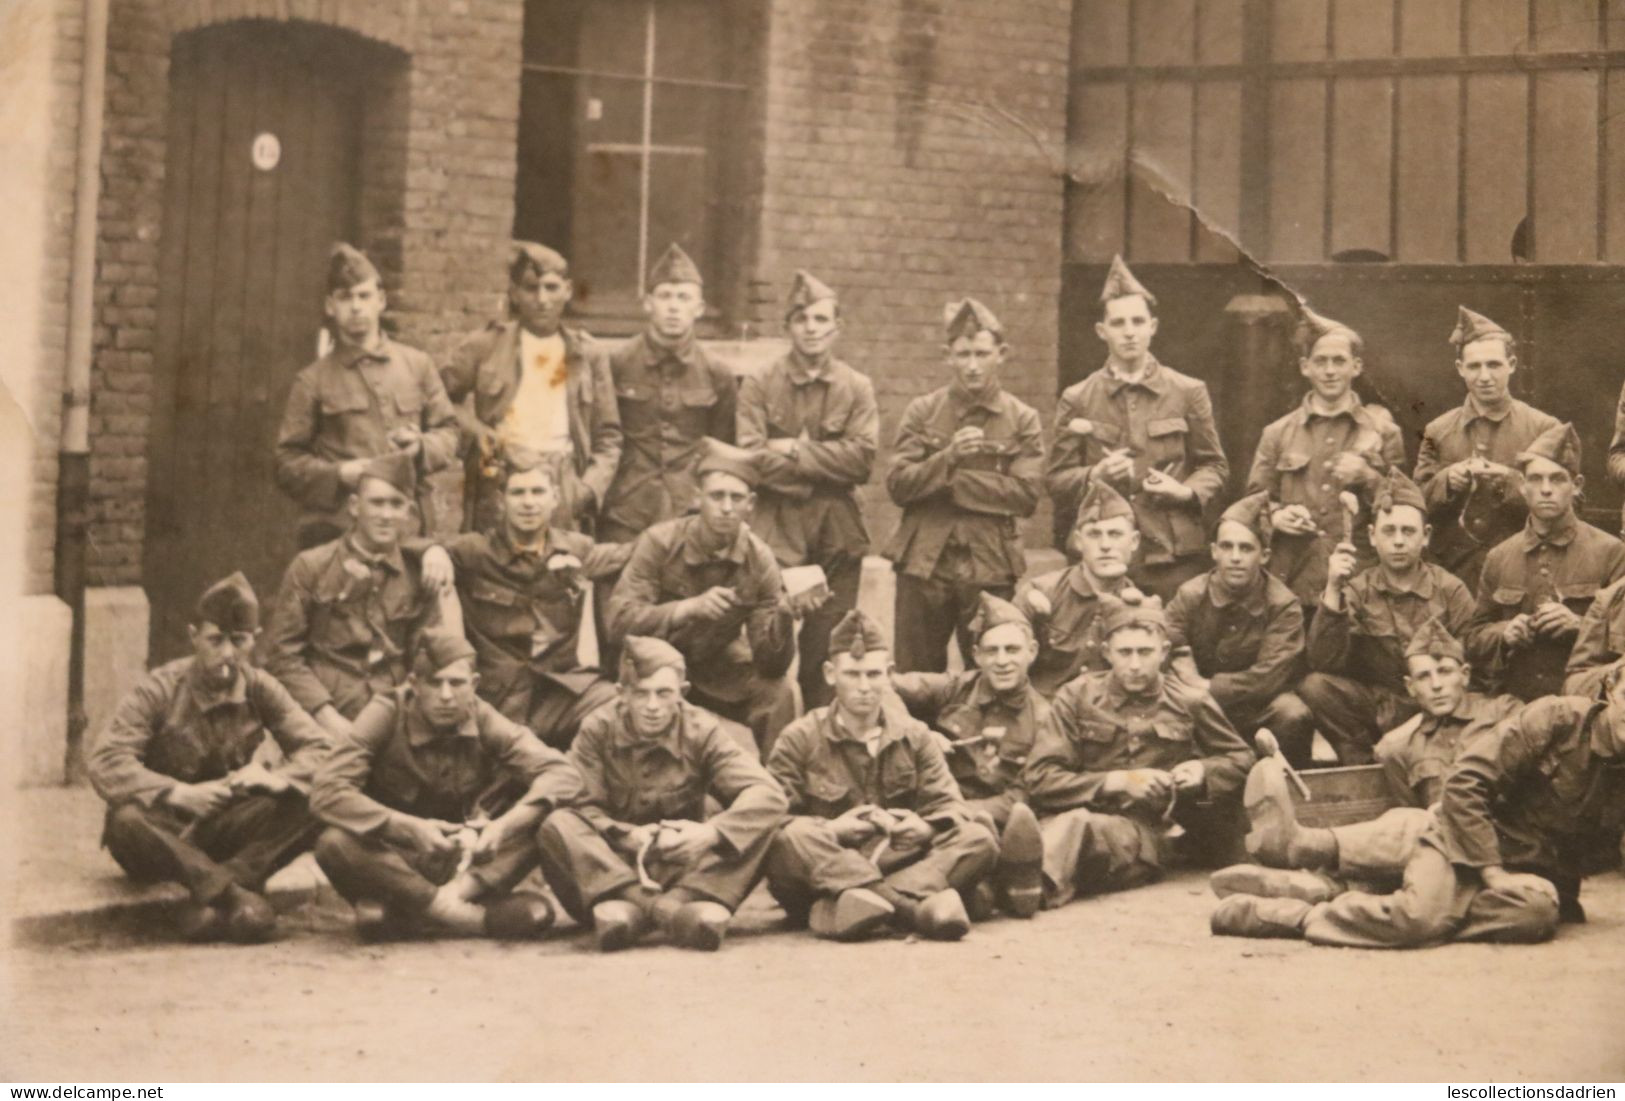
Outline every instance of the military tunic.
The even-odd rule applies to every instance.
[[[108,805],[103,840],[116,860],[133,878],[180,881],[198,902],[212,902],[234,882],[253,890],[310,845],[316,832],[303,795],[328,742],[325,732],[299,707],[275,678],[253,667],[241,668],[229,687],[217,689],[206,681],[192,656],[158,666],[129,690],[85,757],[90,783]],[[222,780],[250,763],[270,738],[279,747],[284,761],[270,770],[288,780],[294,790],[282,796],[251,794],[237,796],[213,814],[197,820],[168,804],[164,797],[173,786]]]
[[[794,696],[785,674],[795,655],[794,625],[777,562],[770,548],[744,525],[731,545],[711,550],[700,516],[694,515],[657,524],[638,538],[609,606],[609,617],[613,636],[644,635],[665,639],[685,655],[694,703],[750,726],[763,750],[794,713]],[[720,620],[677,622],[676,603],[704,593],[715,585],[730,588],[738,601]]]
[[[1555,599],[1583,618],[1599,590],[1625,576],[1625,544],[1571,514],[1542,537],[1531,524],[1488,552],[1480,582],[1475,613],[1464,638],[1468,654],[1482,683],[1527,701],[1561,692],[1574,638],[1533,637],[1527,644],[1513,648],[1503,638],[1503,624],[1520,614],[1533,613],[1543,604]]]
[[[619,571],[631,553],[630,545],[596,544],[580,533],[551,529],[535,549],[515,545],[504,527],[490,535],[464,533],[444,545],[456,569],[458,593],[464,614],[465,634],[478,652],[479,695],[513,721],[527,726],[547,743],[566,748],[583,718],[614,696],[613,689],[597,669],[583,667],[578,657],[587,581]],[[561,555],[572,555],[582,562],[578,577],[549,567],[550,561]]]
[[[911,401],[903,413],[886,482],[889,495],[903,510],[897,529],[884,551],[899,575],[896,600],[896,660],[903,671],[941,672],[946,667],[946,645],[956,633],[967,662],[972,648],[968,630],[983,590],[1007,597],[1026,566],[1019,521],[1035,512],[1042,486],[1043,446],[1041,420],[1035,410],[1001,389],[974,399],[953,384]],[[979,427],[985,435],[978,448],[964,459],[954,460],[949,446],[956,432],[965,427]]]
[[[564,380],[571,449],[568,462],[559,464],[559,504],[551,522],[560,528],[590,530],[615,476],[622,452],[622,431],[616,393],[607,355],[579,329],[560,327],[564,349]],[[495,430],[514,405],[526,376],[521,357],[522,326],[516,321],[492,324],[466,338],[440,372],[450,401],[457,404],[467,450],[465,487],[465,530],[488,531],[495,525],[500,491],[498,455],[483,454],[479,445],[468,446],[486,430]],[[461,407],[472,392],[472,409]]]
[[[799,634],[800,680],[804,702],[809,708],[828,702],[830,691],[822,675],[829,634],[836,622],[856,604],[863,559],[871,544],[855,492],[870,479],[879,442],[879,411],[871,381],[842,361],[832,359],[815,375],[790,354],[771,365],[760,377],[746,376],[740,387],[737,415],[738,446],[753,450],[762,473],[751,529],[771,547],[782,567],[817,564],[824,570],[832,596],[821,608],[805,614]],[[778,439],[797,440],[797,453],[792,459],[767,449],[767,442]]]
[[[998,846],[993,833],[967,805],[931,732],[921,723],[892,709],[882,709],[880,735],[872,748],[830,707],[811,710],[783,731],[767,760],[768,769],[788,796],[791,817],[773,843],[768,859],[769,888],[792,918],[803,917],[817,897],[881,882],[910,899],[921,900],[950,887],[966,892],[992,869]],[[872,839],[852,849],[839,842],[829,822],[852,808],[865,805],[912,811],[935,828],[932,840],[917,850],[898,852]]]
[[[1444,778],[1453,764],[1460,748],[1480,733],[1488,730],[1522,706],[1521,701],[1509,695],[1486,695],[1469,691],[1451,713],[1439,717],[1422,711],[1382,736],[1374,750],[1376,761],[1383,769],[1392,793],[1404,806],[1426,809],[1437,803],[1442,795]]]
[[[1379,565],[1356,573],[1345,586],[1341,611],[1319,606],[1308,631],[1307,657],[1312,671],[1296,690],[1314,715],[1318,730],[1328,739],[1343,765],[1370,763],[1372,747],[1383,732],[1400,724],[1419,710],[1404,686],[1407,667],[1404,650],[1414,632],[1435,615],[1452,635],[1460,637],[1473,613],[1472,597],[1463,583],[1441,567],[1424,561],[1411,579],[1396,585]]]
[[[430,725],[409,686],[377,694],[356,718],[351,735],[338,740],[317,775],[310,802],[314,811],[329,827],[317,843],[317,858],[338,892],[349,900],[375,899],[416,913],[456,871],[455,860],[437,860],[404,848],[385,835],[388,824],[401,815],[457,824],[493,820],[522,803],[534,821],[530,827],[512,830],[487,861],[470,866],[469,873],[490,894],[502,894],[514,888],[538,862],[535,828],[554,808],[574,805],[582,796],[581,778],[560,752],[542,744],[530,730],[510,721],[481,699],[455,729],[439,730]]]
[[[1052,696],[1065,684],[1083,672],[1106,669],[1103,609],[1100,598],[1105,593],[1082,565],[1074,565],[1024,581],[1016,594],[1014,602],[1031,620],[1040,647],[1038,656],[1029,672],[1030,680],[1040,692]],[[1045,615],[1034,610],[1032,595],[1041,593],[1052,609]]]
[[[273,606],[267,631],[266,669],[282,681],[301,708],[314,715],[329,703],[344,717],[354,719],[373,694],[404,682],[412,646],[419,632],[438,621],[438,599],[422,584],[420,556],[395,550],[376,558],[364,554],[349,535],[300,553],[288,567]]]
[[[1319,530],[1317,535],[1295,535],[1277,531],[1272,540],[1269,570],[1288,584],[1301,601],[1311,604],[1318,600],[1325,587],[1327,561],[1343,538],[1344,512],[1339,496],[1341,487],[1331,474],[1339,453],[1349,451],[1378,456],[1393,470],[1405,464],[1403,436],[1388,411],[1379,405],[1365,405],[1351,392],[1339,411],[1328,416],[1315,410],[1312,394],[1306,395],[1299,407],[1263,428],[1248,478],[1246,493],[1267,492],[1273,507],[1300,505],[1309,510]],[[1364,567],[1374,562],[1367,531],[1358,522],[1352,533]]]
[[[1029,757],[1026,778],[1030,804],[1042,817],[1046,904],[1060,905],[1079,895],[1136,887],[1158,877],[1165,859],[1164,834],[1176,821],[1195,833],[1211,828],[1224,816],[1213,812],[1233,807],[1254,756],[1212,697],[1163,675],[1145,692],[1128,694],[1111,671],[1087,673],[1066,685],[1052,701],[1053,724]],[[1155,807],[1106,790],[1111,771],[1142,769],[1169,770],[1191,759],[1203,763],[1203,785]]]
[[[397,427],[413,427],[422,433],[417,466],[420,477],[448,467],[457,453],[458,431],[457,416],[433,363],[424,352],[383,338],[376,352],[344,345],[299,371],[290,389],[275,449],[276,482],[303,507],[299,525],[300,547],[310,547],[334,538],[349,526],[343,509],[353,489],[342,482],[338,468],[348,460],[373,458],[399,449],[388,438]],[[427,508],[431,487],[421,482],[417,501],[426,532],[433,519]]]
[[[632,829],[672,820],[703,821],[718,829],[720,844],[690,866],[646,859],[646,871],[665,888],[681,887],[735,910],[759,881],[769,844],[786,815],[786,797],[762,766],[741,748],[718,717],[685,701],[669,730],[651,738],[636,732],[624,703],[617,702],[586,719],[569,755],[584,781],[586,796],[578,807],[552,815],[542,832],[544,873],[569,912],[579,921],[586,921],[594,904],[639,881],[635,869],[637,854],[626,846]],[[718,812],[707,817],[707,797],[721,805]]]
[[[1424,494],[1433,531],[1430,548],[1435,561],[1461,578],[1470,587],[1476,586],[1487,550],[1516,533],[1525,523],[1527,508],[1521,493],[1521,478],[1516,473],[1516,456],[1544,431],[1561,423],[1553,417],[1513,398],[1507,409],[1495,417],[1480,413],[1470,395],[1461,407],[1437,417],[1425,428],[1413,479]],[[1451,494],[1445,470],[1449,465],[1477,456],[1513,469],[1510,478],[1475,480],[1459,493]]]
[[[1563,693],[1570,696],[1601,697],[1605,676],[1625,654],[1625,579],[1606,586],[1597,592],[1582,621],[1567,664]]]
[[[1178,562],[1202,558],[1207,547],[1203,511],[1224,486],[1230,472],[1215,425],[1211,400],[1205,383],[1175,371],[1151,359],[1142,377],[1132,382],[1119,377],[1106,365],[1062,393],[1056,414],[1054,443],[1044,480],[1056,503],[1056,531],[1071,532],[1072,521],[1095,467],[1108,450],[1127,448],[1134,463],[1134,487],[1114,486],[1130,499],[1143,540],[1134,576],[1141,587],[1167,600],[1194,567]],[[1195,500],[1187,504],[1165,503],[1136,489],[1152,468],[1169,475],[1196,492]],[[1068,428],[1075,417],[1090,421],[1091,433],[1081,436]]]

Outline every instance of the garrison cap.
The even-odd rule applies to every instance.
[[[1345,336],[1356,353],[1362,342],[1358,333],[1349,326],[1319,314],[1303,303],[1300,307],[1302,315],[1295,333],[1295,341],[1302,356],[1309,356],[1320,339],[1328,335],[1339,334]]]
[[[1219,524],[1229,521],[1244,526],[1258,537],[1262,546],[1269,547],[1273,530],[1270,520],[1271,506],[1268,491],[1259,491],[1240,498],[1223,510],[1219,518]]]
[[[1449,657],[1461,663],[1467,662],[1463,644],[1451,634],[1437,616],[1430,616],[1413,634],[1405,649],[1405,657],[1426,656],[1437,658]]]
[[[392,451],[368,460],[360,479],[372,478],[384,481],[411,499],[415,494],[417,486],[417,470],[415,457],[403,451]]]
[[[240,570],[212,585],[202,594],[196,606],[195,621],[212,623],[226,633],[251,632],[258,630],[260,625],[258,600],[249,582]]]
[[[565,278],[569,278],[569,265],[564,256],[550,247],[534,242],[515,240],[512,244],[509,262],[509,281],[517,281],[529,271],[535,271],[538,276],[556,274]]]
[[[437,628],[426,631],[420,636],[413,655],[413,672],[421,677],[431,677],[460,660],[474,660],[476,656],[475,648],[461,635],[451,631]]]
[[[619,669],[620,684],[630,685],[654,675],[664,668],[671,667],[677,669],[679,674],[686,677],[686,660],[681,652],[665,640],[648,636],[628,636],[623,645]]]
[[[960,300],[948,302],[944,308],[945,339],[949,344],[963,336],[973,337],[980,331],[990,331],[1001,344],[1004,340],[1004,330],[1001,322],[986,305],[970,296]]]
[[[1078,508],[1074,529],[1083,525],[1119,517],[1134,519],[1134,511],[1126,498],[1108,483],[1098,480],[1091,480]]]
[[[1010,624],[1018,624],[1032,633],[1031,622],[1016,605],[984,590],[979,594],[978,609],[971,624],[972,635],[979,641],[986,633],[998,627]]]
[[[501,484],[505,486],[509,478],[517,474],[540,471],[548,475],[550,482],[557,488],[558,477],[549,455],[521,444],[510,444],[503,447],[500,460],[499,477]]]
[[[1385,480],[1377,490],[1373,503],[1373,512],[1384,512],[1400,506],[1412,506],[1426,519],[1428,512],[1425,499],[1420,490],[1413,481],[1397,469],[1390,469]]]
[[[703,286],[704,281],[696,265],[690,257],[677,243],[673,242],[655,263],[648,274],[647,289],[652,290],[663,283],[691,283]]]
[[[1104,637],[1109,638],[1118,631],[1132,627],[1154,628],[1166,635],[1168,631],[1167,619],[1160,599],[1153,595],[1142,594],[1135,590],[1127,590],[1117,595],[1102,595]]]
[[[1516,457],[1516,463],[1521,468],[1529,459],[1544,458],[1563,466],[1571,476],[1580,474],[1581,454],[1581,442],[1571,422],[1565,422],[1546,429],[1526,446]]]
[[[832,629],[829,644],[829,653],[833,656],[843,653],[860,658],[870,651],[890,649],[879,626],[863,609],[853,608]]]
[[[702,481],[707,474],[714,472],[722,472],[737,478],[754,490],[759,482],[759,475],[754,454],[747,450],[707,436],[702,442],[705,448],[704,454],[697,465],[695,473],[696,481]]]
[[[1499,338],[1511,341],[1512,337],[1509,331],[1494,321],[1464,306],[1458,306],[1458,319],[1455,327],[1450,336],[1450,341],[1458,350],[1467,344],[1484,339]]]
[[[1120,255],[1114,255],[1100,295],[1101,304],[1119,298],[1137,295],[1142,297],[1154,307],[1157,301],[1154,295],[1140,283],[1130,270]]]
[[[347,290],[368,281],[382,281],[378,270],[367,256],[355,247],[343,242],[337,242],[331,247],[327,272],[326,289],[330,293]]]
[[[797,270],[794,274],[792,285],[786,308],[786,320],[790,319],[798,312],[817,302],[826,300],[837,301],[838,297],[835,291],[812,274],[804,270]]]

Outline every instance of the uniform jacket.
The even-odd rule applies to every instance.
[[[699,515],[692,515],[655,525],[638,538],[608,606],[610,630],[616,638],[642,634],[665,639],[685,654],[690,680],[705,692],[726,700],[742,700],[751,672],[768,679],[784,676],[795,654],[794,620],[789,610],[780,571],[770,548],[744,525],[733,543],[718,553],[706,549]],[[717,621],[677,623],[675,602],[702,594],[715,585],[731,588],[739,601],[733,611]]]
[[[420,556],[398,550],[372,563],[357,550],[350,534],[298,554],[287,569],[273,605],[267,630],[266,669],[281,681],[299,705],[313,715],[328,703],[352,720],[373,695],[404,682],[412,647],[419,631],[438,621],[438,599],[421,582]]]
[[[616,350],[609,358],[624,441],[619,467],[600,511],[606,541],[629,541],[652,524],[682,515],[693,503],[699,491],[693,470],[704,453],[701,441],[708,436],[731,443],[735,440],[737,383],[726,367],[713,360],[693,337],[674,349],[662,349],[643,333]]]
[[[327,734],[295,702],[284,687],[268,673],[252,667],[243,668],[229,688],[216,691],[205,682],[192,656],[160,665],[135,684],[121,701],[87,757],[87,771],[95,791],[111,805],[135,801],[149,806],[176,782],[192,784],[220,779],[249,763],[268,735],[276,741],[286,759],[275,770],[304,792],[328,744]]]
[[[1625,483],[1625,387],[1622,388],[1616,410],[1615,427],[1608,451],[1607,464],[1607,471],[1609,479],[1617,484]],[[1625,506],[1622,506],[1622,528],[1625,528]]]
[[[572,472],[598,505],[603,504],[623,452],[620,416],[607,355],[580,330],[561,326],[560,333],[564,343],[569,434],[572,442]],[[478,427],[496,428],[513,405],[524,374],[521,359],[521,326],[517,321],[495,322],[465,338],[440,373],[450,400],[458,405],[465,447],[478,436]],[[467,456],[468,486],[484,476],[485,463],[478,447],[471,447]],[[472,411],[461,406],[471,392],[474,396]]]
[[[1501,624],[1521,613],[1531,613],[1547,601],[1556,599],[1584,618],[1598,590],[1625,576],[1625,543],[1572,516],[1542,539],[1530,525],[1489,551],[1480,580],[1475,613],[1464,639],[1471,661],[1485,684],[1527,700],[1561,692],[1574,640],[1537,637],[1516,650],[1505,645]]]
[[[580,582],[616,573],[630,556],[630,545],[596,543],[581,533],[551,529],[535,550],[519,548],[501,526],[494,534],[464,533],[444,544],[454,566],[467,639],[476,647],[480,695],[513,721],[526,723],[531,712],[532,689],[540,679],[575,695],[583,693],[601,676],[597,670],[582,668],[577,657],[586,587]],[[573,555],[583,564],[576,577],[548,568],[555,555]]]
[[[1140,768],[1167,770],[1187,760],[1201,760],[1205,768],[1205,796],[1215,802],[1238,793],[1255,756],[1210,695],[1163,676],[1149,692],[1131,695],[1123,690],[1111,671],[1088,673],[1067,684],[1052,700],[1053,723],[1028,760],[1026,783],[1032,807],[1043,815],[1080,807],[1144,819],[1157,817],[1156,811],[1126,803],[1120,795],[1103,791],[1108,772]]]
[[[1514,473],[1509,479],[1476,481],[1456,496],[1449,492],[1444,468],[1475,455],[1515,469],[1516,456],[1538,435],[1559,423],[1555,418],[1515,398],[1498,420],[1479,414],[1470,396],[1463,405],[1432,420],[1424,431],[1413,479],[1424,494],[1433,528],[1431,550],[1435,560],[1474,586],[1488,549],[1520,530],[1528,512],[1521,494],[1521,479]]]
[[[1374,747],[1375,760],[1383,769],[1391,791],[1403,805],[1426,809],[1438,802],[1442,794],[1444,779],[1463,745],[1521,708],[1522,702],[1509,695],[1490,696],[1469,691],[1453,712],[1445,716],[1434,716],[1422,711],[1385,734]]]
[[[1133,383],[1120,380],[1105,366],[1062,392],[1055,420],[1055,439],[1045,482],[1068,529],[1094,469],[1107,450],[1130,448],[1136,486],[1153,467],[1179,480],[1195,492],[1196,500],[1188,505],[1163,504],[1143,493],[1128,494],[1142,535],[1141,560],[1147,564],[1161,564],[1202,552],[1207,544],[1203,511],[1223,487],[1230,471],[1217,432],[1207,385],[1152,360],[1143,378]],[[1073,433],[1067,427],[1074,418],[1089,419],[1094,429],[1087,437]]]
[[[1291,535],[1276,531],[1271,544],[1270,571],[1284,580],[1303,602],[1313,602],[1324,591],[1327,560],[1342,538],[1344,514],[1332,468],[1338,454],[1349,450],[1379,456],[1394,470],[1404,467],[1405,453],[1402,433],[1387,410],[1379,405],[1364,405],[1352,391],[1342,412],[1327,417],[1313,411],[1309,394],[1297,408],[1263,428],[1248,478],[1246,493],[1268,492],[1272,506],[1301,505],[1309,509],[1320,531],[1315,535]],[[1355,544],[1362,549],[1363,566],[1374,561],[1363,525],[1356,523]]]
[[[766,766],[788,796],[790,814],[834,819],[854,807],[867,804],[912,811],[934,825],[949,826],[969,821],[972,815],[930,730],[923,724],[890,708],[882,711],[883,730],[877,752],[872,756],[861,737],[848,732],[835,718],[835,706],[814,709],[785,728],[774,743]]]
[[[1227,599],[1213,572],[1185,581],[1167,607],[1170,640],[1175,649],[1187,648],[1198,673],[1209,681],[1208,691],[1225,711],[1261,707],[1294,686],[1303,672],[1306,641],[1301,603],[1291,590],[1271,574],[1261,571],[1256,585],[1240,599]]]
[[[1446,855],[1458,866],[1474,868],[1500,864],[1509,870],[1534,872],[1554,881],[1561,890],[1574,890],[1587,864],[1617,842],[1625,817],[1625,763],[1614,747],[1605,703],[1572,697],[1548,697],[1526,705],[1491,730],[1463,745],[1447,778],[1437,818]]]
[[[981,670],[972,670],[959,673],[905,673],[894,676],[893,687],[910,714],[956,743],[979,737],[987,739],[975,745],[957,745],[946,756],[951,771],[965,798],[978,799],[1020,789],[1023,770],[1041,732],[1051,724],[1050,703],[1030,684],[1007,694],[996,693]]]
[[[1008,584],[1025,572],[1025,558],[1018,520],[1035,512],[1041,490],[1044,455],[1040,417],[1034,410],[1003,390],[981,399],[971,400],[952,384],[912,401],[904,411],[885,484],[891,497],[903,510],[899,525],[884,552],[898,572],[921,578],[933,577],[948,545],[958,545],[967,561],[951,579],[980,584]],[[979,427],[985,432],[984,449],[960,462],[953,462],[947,448],[957,430],[969,426]]]
[[[1566,667],[1564,694],[1600,698],[1606,673],[1625,655],[1625,579],[1609,585],[1597,592],[1583,619]]]
[[[1014,601],[1032,621],[1041,650],[1028,675],[1039,691],[1052,696],[1059,688],[1082,672],[1108,668],[1104,653],[1104,635],[1099,590],[1091,576],[1081,565],[1073,565],[1024,581],[1017,592]],[[1046,615],[1035,613],[1031,598],[1034,593],[1043,594],[1052,610]]]
[[[854,492],[869,481],[879,443],[879,412],[872,381],[840,360],[832,360],[815,379],[791,356],[784,356],[759,377],[746,377],[740,387],[737,412],[737,443],[756,452],[762,475],[751,528],[770,546],[785,567],[825,561],[835,553],[858,559],[869,550],[869,536]],[[799,451],[793,460],[767,450],[766,443],[775,439],[797,439]]]
[[[610,841],[617,841],[632,828],[671,819],[704,821],[716,828],[735,853],[746,852],[760,837],[777,829],[784,819],[787,805],[785,795],[760,763],[753,759],[709,712],[684,701],[670,730],[650,739],[635,732],[624,705],[618,701],[596,711],[583,721],[568,755],[584,781],[586,796],[578,811]],[[723,807],[718,813],[708,815],[705,805],[708,796]]]
[[[1308,635],[1307,654],[1310,667],[1316,671],[1341,675],[1403,695],[1406,691],[1404,680],[1407,670],[1404,650],[1415,631],[1431,616],[1437,616],[1452,635],[1460,638],[1473,613],[1473,599],[1463,582],[1436,564],[1424,562],[1412,588],[1396,588],[1376,566],[1355,574],[1344,589],[1342,611],[1333,611],[1323,605],[1317,608]]]
[[[348,460],[373,458],[398,449],[387,438],[397,427],[410,426],[423,432],[418,462],[420,477],[450,466],[459,444],[456,413],[428,354],[385,338],[376,354],[344,345],[297,372],[288,396],[275,450],[276,483],[302,506],[301,528],[320,522],[349,526],[342,510],[352,490],[339,478],[339,466]],[[418,504],[425,509],[430,487],[420,483]],[[432,517],[424,511],[424,527],[427,531]]]
[[[436,731],[423,716],[410,686],[376,695],[355,719],[351,735],[337,739],[332,752],[318,772],[311,798],[312,811],[326,822],[357,834],[370,834],[384,827],[395,813],[457,823],[499,816],[521,801],[544,815],[557,807],[574,805],[582,796],[581,778],[562,754],[541,742],[528,728],[509,721],[484,701],[476,700],[474,711],[453,731]]]

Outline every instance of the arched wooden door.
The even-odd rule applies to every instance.
[[[292,502],[274,486],[272,453],[283,404],[294,373],[313,358],[320,319],[326,251],[336,239],[353,239],[357,228],[364,73],[370,70],[352,54],[367,48],[345,33],[259,22],[199,30],[176,38],[171,65],[167,163],[143,575],[152,610],[151,658],[156,662],[184,651],[187,617],[203,585],[242,568],[267,604],[294,549]]]

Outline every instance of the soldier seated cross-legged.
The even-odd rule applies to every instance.
[[[135,880],[179,882],[192,898],[180,914],[179,929],[190,940],[262,941],[272,935],[276,916],[261,892],[266,879],[309,847],[320,827],[307,809],[304,792],[328,739],[277,680],[249,663],[259,629],[259,603],[240,572],[204,592],[189,630],[193,655],[156,668],[129,691],[86,758],[91,784],[108,805],[103,841],[118,864]],[[256,758],[269,735],[282,750],[283,763],[269,769]]]
[[[423,927],[455,935],[521,937],[537,935],[553,923],[552,909],[543,896],[513,890],[538,864],[537,832],[545,816],[556,807],[574,804],[583,793],[580,778],[561,753],[544,745],[531,731],[508,720],[476,695],[475,650],[460,636],[433,630],[420,639],[406,685],[377,695],[357,717],[351,734],[336,739],[334,750],[319,772],[312,797],[313,810],[329,826],[316,843],[317,860],[337,891],[354,905],[359,930],[366,937],[402,935]]]
[[[1057,907],[1079,897],[1138,886],[1157,880],[1177,846],[1196,858],[1211,859],[1229,849],[1240,824],[1235,799],[1253,755],[1210,695],[1162,671],[1169,652],[1166,619],[1154,596],[1130,603],[1111,598],[1105,624],[1108,671],[1086,673],[1069,683],[1052,701],[1053,726],[1029,756],[1026,783],[1031,804],[1041,817],[1044,844],[1043,887],[1046,907]]]
[[[543,870],[565,909],[578,921],[592,926],[599,951],[627,948],[655,929],[679,946],[708,951],[719,949],[734,913],[759,880],[768,847],[787,807],[783,793],[747,748],[748,733],[682,698],[688,687],[684,655],[662,640],[631,636],[622,649],[618,700],[587,719],[571,748],[571,758],[583,779],[587,795],[578,806],[556,810],[541,830]],[[707,817],[707,805],[714,800],[721,809]]]
[[[970,921],[963,899],[994,868],[998,845],[990,826],[964,800],[931,731],[887,700],[891,693],[892,657],[876,623],[859,609],[846,615],[833,632],[825,672],[832,684],[834,703],[808,713],[783,731],[768,760],[768,769],[789,796],[791,815],[768,852],[768,884],[793,925],[806,924],[817,937],[857,940],[892,927],[933,939],[956,940],[968,933]]]

